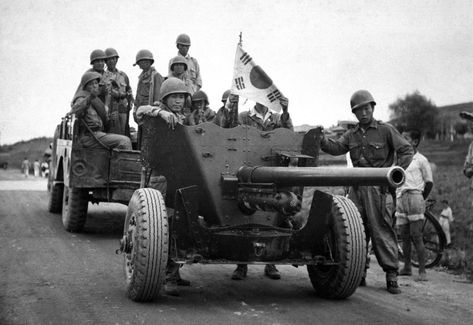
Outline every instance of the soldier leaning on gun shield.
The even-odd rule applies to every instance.
[[[186,104],[189,101],[190,93],[188,88],[182,80],[175,78],[169,78],[161,84],[159,102],[156,102],[152,105],[148,105],[140,106],[136,112],[136,121],[141,124],[144,116],[158,117],[163,119],[168,124],[170,128],[174,128],[178,123],[188,125],[190,124],[188,118],[183,111]],[[169,259],[167,264],[165,285],[164,290],[167,295],[178,296],[179,292],[177,286],[189,286],[190,282],[181,278],[179,272],[180,265]],[[153,172],[150,178],[149,187],[159,190],[165,199],[167,188],[167,182],[166,178]]]
[[[354,93],[350,100],[351,110],[359,122],[354,128],[349,130],[337,140],[325,138],[323,134],[323,127],[319,127],[321,135],[321,148],[324,152],[334,155],[341,155],[349,152],[354,167],[389,167],[393,165],[395,154],[397,158],[397,164],[406,170],[412,160],[414,152],[412,147],[393,126],[374,119],[373,114],[375,102],[371,94],[365,90],[359,90]],[[352,186],[349,192],[349,198],[354,202],[361,214],[365,228],[367,243],[371,237],[375,254],[380,265],[386,273],[387,291],[393,294],[400,294],[397,278],[399,265],[397,239],[392,220],[393,204],[393,199],[387,188],[378,186]],[[366,285],[366,270],[360,284],[362,286]],[[367,258],[366,269],[369,266]]]
[[[472,141],[469,146],[468,152],[465,158],[464,166],[463,171],[464,175],[470,179],[472,179],[470,186],[470,192],[473,193],[473,178],[472,180],[473,174],[473,141]],[[473,122],[473,113],[465,112],[461,112],[459,116],[471,122]],[[473,198],[472,196],[471,203],[473,207]]]

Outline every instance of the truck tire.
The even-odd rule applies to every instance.
[[[62,211],[63,201],[63,197],[64,185],[60,183],[56,183],[58,184],[50,185],[48,183],[49,196],[48,211],[52,213],[59,213]]]
[[[126,243],[124,258],[124,267],[126,282],[127,295],[131,300],[139,302],[145,302],[153,300],[158,294],[165,280],[169,249],[169,235],[167,214],[163,196],[159,191],[149,188],[142,188],[135,191],[129,203],[124,228],[124,236]]]
[[[62,211],[62,217],[63,225],[66,230],[70,232],[79,232],[83,230],[86,220],[87,216],[88,202],[88,192],[86,189],[78,188],[71,188],[64,186],[63,196]]]
[[[334,196],[333,200],[331,216],[329,220],[328,232],[325,236],[324,241],[326,244],[328,259],[331,255],[338,265],[307,265],[309,276],[317,295],[325,298],[338,299],[343,299],[348,297],[353,294],[359,285],[364,271],[366,259],[366,242],[364,229],[362,220],[356,207],[352,201],[342,196]]]

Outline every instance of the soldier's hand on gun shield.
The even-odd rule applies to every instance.
[[[317,130],[315,132],[315,137],[316,141],[321,141],[324,137],[324,127],[322,125],[318,125],[313,129]]]
[[[163,119],[165,120],[169,127],[173,129],[174,131],[175,126],[178,122],[177,116],[172,113],[164,110],[160,110],[159,112],[158,110],[158,115]]]

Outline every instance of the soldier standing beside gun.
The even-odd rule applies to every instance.
[[[406,170],[412,160],[414,152],[412,147],[395,128],[390,125],[374,119],[373,114],[375,102],[371,94],[365,90],[359,90],[354,93],[350,100],[351,109],[359,122],[354,128],[349,130],[337,140],[324,138],[322,131],[321,148],[324,152],[334,155],[341,155],[349,152],[354,167],[389,167],[393,165],[395,153],[397,157],[397,164]],[[399,269],[397,239],[392,220],[393,200],[387,188],[378,186],[355,186],[350,188],[349,197],[354,202],[361,214],[364,223],[367,242],[371,238],[375,254],[380,265],[386,274],[387,291],[395,295],[401,292],[397,283],[398,267]],[[366,285],[366,271],[359,285]]]
[[[119,56],[116,50],[112,48],[108,48],[105,50],[107,70],[104,74],[104,83],[110,97],[110,104],[109,109],[110,123],[109,132],[129,136],[129,113],[133,100],[132,89],[131,89],[128,76],[124,72],[117,69],[116,66]]]

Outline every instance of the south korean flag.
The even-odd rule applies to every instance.
[[[276,112],[280,112],[282,108],[278,99],[283,95],[274,84],[270,77],[265,73],[261,67],[257,65],[254,61],[242,48],[240,44],[237,45],[234,66],[234,71],[232,83],[232,93],[259,103],[266,106],[270,109]]]

